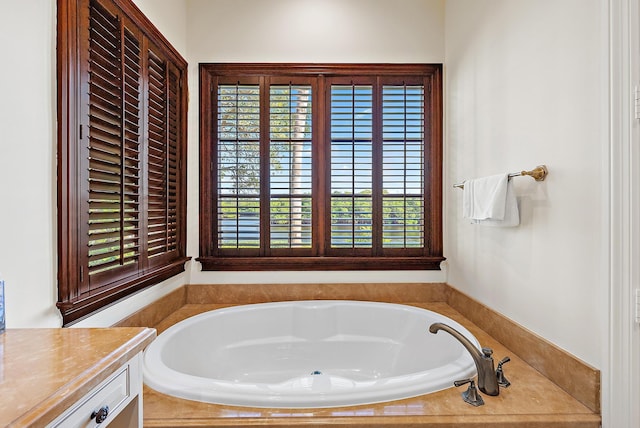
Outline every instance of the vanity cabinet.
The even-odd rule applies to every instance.
[[[142,378],[142,351],[157,336],[154,328],[120,328],[82,329],[78,328],[42,329],[11,329],[0,335],[0,393],[3,398],[0,402],[0,427],[41,427],[64,428],[89,427],[134,428],[143,427]]]
[[[50,428],[61,428],[110,427],[135,428],[142,427],[142,354],[138,354],[117,370],[46,427]]]

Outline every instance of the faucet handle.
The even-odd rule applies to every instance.
[[[502,387],[506,388],[510,386],[510,383],[504,375],[504,372],[502,366],[506,363],[510,361],[510,356],[509,358],[508,356],[504,358],[498,363],[496,373],[498,385],[502,386]]]
[[[478,392],[476,388],[475,383],[473,379],[469,378],[469,379],[454,381],[454,386],[458,387],[468,383],[470,384],[467,390],[461,394],[464,401],[474,406],[479,406],[484,405],[484,401],[482,397]]]

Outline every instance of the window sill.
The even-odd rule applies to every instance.
[[[446,258],[439,256],[431,257],[202,257],[195,259],[201,263],[203,271],[266,271],[283,270],[288,271],[311,270],[319,271],[324,270],[440,270],[440,264]]]
[[[157,284],[178,274],[185,271],[185,263],[191,259],[191,257],[182,257],[167,265],[146,272],[142,275],[132,278],[128,278],[122,281],[105,287],[73,300],[58,302],[57,305],[63,317],[63,326],[67,326],[81,319],[126,297],[147,287]]]

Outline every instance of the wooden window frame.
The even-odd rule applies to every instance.
[[[232,270],[239,271],[284,270],[439,270],[443,259],[442,252],[442,64],[333,64],[217,63],[200,65],[200,255],[197,260],[201,262],[203,270]],[[281,255],[277,254],[246,255],[241,249],[234,256],[217,249],[215,219],[217,207],[216,158],[216,126],[214,122],[216,95],[214,88],[217,82],[237,78],[259,80],[265,77],[271,79],[312,77],[321,95],[330,87],[325,80],[332,79],[346,79],[357,76],[380,81],[405,77],[423,79],[425,86],[425,123],[425,147],[424,172],[425,176],[424,203],[425,231],[423,247],[417,251],[413,248],[406,251],[391,251],[379,249],[374,255],[367,255],[357,249],[350,251],[337,251],[331,248],[326,230],[329,215],[326,206],[328,198],[329,175],[326,170],[326,142],[321,149],[314,148],[314,218],[324,217],[314,234],[317,241],[311,254],[299,255],[294,251]],[[317,102],[320,112],[314,112],[314,121],[322,122],[318,128],[314,127],[314,140],[327,142],[329,138],[326,131],[329,113],[327,97],[323,94]]]
[[[95,274],[93,284],[89,283],[89,242],[87,221],[88,217],[89,160],[86,155],[90,144],[89,95],[89,0],[57,0],[57,75],[58,163],[57,167],[58,233],[58,306],[65,326],[132,294],[183,272],[189,259],[186,255],[186,195],[187,63],[131,0],[98,0],[99,4],[116,15],[140,40],[139,112],[138,161],[140,172],[136,179],[140,189],[136,194],[140,221],[137,236],[139,253],[133,267],[112,274],[108,271]],[[149,56],[151,51],[161,56],[166,72],[164,107],[167,112],[165,143],[155,143],[166,149],[165,159],[158,166],[149,161],[149,117],[141,117],[149,111]],[[165,223],[167,245],[155,255],[149,248],[152,220],[148,219],[149,199],[166,198],[166,219]],[[159,171],[165,181],[164,190],[154,193],[149,190],[149,169]],[[121,133],[125,133],[123,118]]]

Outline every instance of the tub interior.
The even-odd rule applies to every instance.
[[[269,303],[230,307],[194,316],[167,329],[145,350],[144,377],[146,385],[161,392],[183,398],[220,404],[257,407],[330,407],[372,403],[420,395],[453,386],[453,381],[475,375],[475,366],[469,354],[457,340],[444,332],[432,335],[428,330],[432,322],[444,322],[460,331],[479,347],[477,340],[461,325],[437,313],[406,305],[369,302],[337,301],[298,301]]]
[[[215,331],[210,331],[208,323],[195,324],[187,332],[173,338],[173,347],[191,351],[177,354],[167,347],[162,358],[170,368],[186,374],[234,382],[277,383],[300,377],[305,377],[318,370],[324,375],[333,375],[354,380],[369,380],[410,374],[428,367],[440,366],[459,357],[460,348],[445,345],[452,340],[447,334],[429,335],[427,322],[410,311],[394,311],[383,316],[370,308],[334,305],[325,307],[310,304],[305,307],[283,307],[274,315],[269,308],[253,308],[251,313],[246,310],[219,312],[220,321]],[[375,324],[375,336],[370,335]]]

